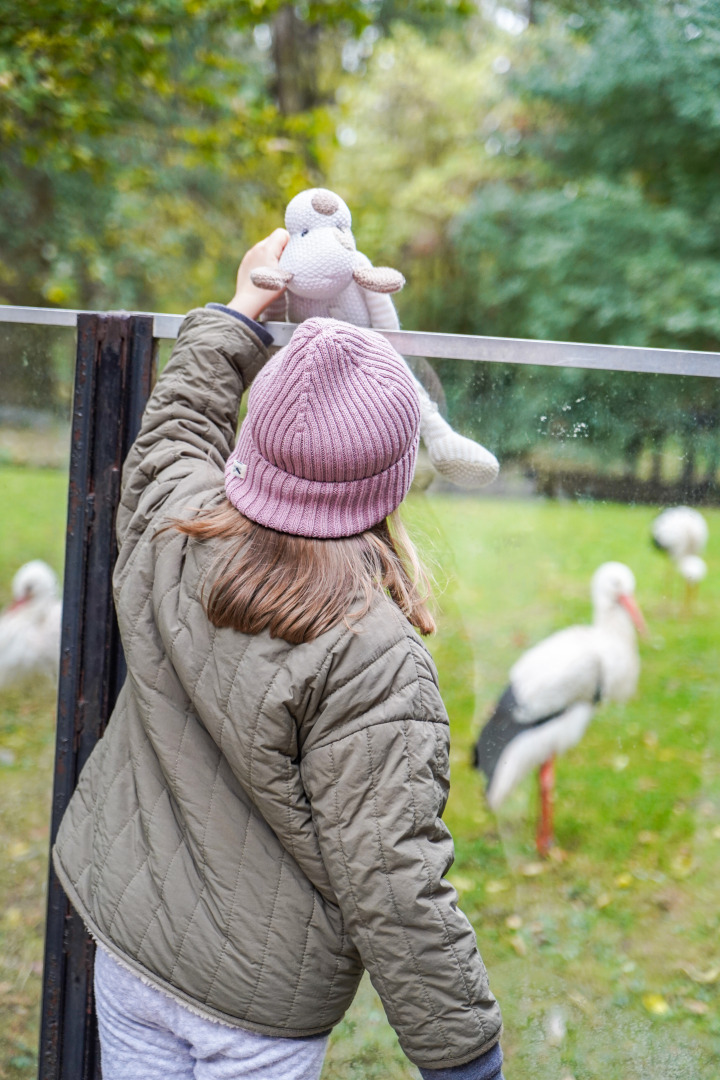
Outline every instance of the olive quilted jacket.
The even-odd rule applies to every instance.
[[[272,1035],[304,1036],[328,1030],[342,1018],[366,967],[409,1059],[426,1069],[462,1065],[494,1045],[502,1023],[472,931],[444,875],[453,861],[452,840],[441,819],[448,792],[448,721],[431,656],[393,602],[380,595],[368,615],[351,630],[342,625],[301,646],[211,626],[201,604],[201,588],[218,552],[215,542],[197,543],[174,530],[157,532],[166,519],[223,501],[223,465],[232,448],[241,392],[268,357],[266,348],[250,327],[222,310],[193,310],[183,323],[176,349],[148,404],[141,431],[124,467],[113,591],[129,673],[104,737],[90,757],[60,828],[53,861],[68,895],[94,937],[140,976],[210,1018]]]

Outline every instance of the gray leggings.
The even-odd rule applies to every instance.
[[[271,1037],[219,1024],[195,1014],[167,995],[147,985],[117,962],[102,948],[97,949],[95,964],[95,997],[101,1048],[102,1080],[246,1080],[319,1080],[328,1040],[327,1036],[299,1039]]]

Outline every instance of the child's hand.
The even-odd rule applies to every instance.
[[[283,292],[284,288],[275,291],[259,288],[253,285],[250,274],[253,270],[263,268],[274,268],[278,266],[280,257],[289,239],[289,234],[284,228],[278,228],[268,237],[254,245],[243,257],[238,271],[235,295],[227,306],[255,320],[267,306]]]

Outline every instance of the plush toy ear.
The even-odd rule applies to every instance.
[[[311,202],[312,208],[318,213],[328,216],[332,215],[340,208],[340,202],[336,195],[327,189],[318,189],[312,197]]]
[[[355,268],[353,272],[353,279],[361,287],[371,292],[386,293],[393,293],[401,290],[405,283],[405,279],[399,271],[386,267],[377,267],[361,265]]]
[[[256,287],[271,290],[277,290],[286,286],[293,279],[293,274],[276,268],[260,268],[255,270],[251,271],[251,278],[252,282]]]

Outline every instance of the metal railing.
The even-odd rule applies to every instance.
[[[431,333],[412,331],[380,331],[402,355],[484,362],[607,370],[720,378],[720,353],[626,346],[605,345],[512,338]],[[79,316],[86,313],[77,310],[0,306],[0,322],[6,322],[74,327]],[[153,335],[155,339],[174,339],[185,316],[162,313],[136,313],[153,319]],[[266,324],[278,347],[287,344],[295,324],[270,322]]]

